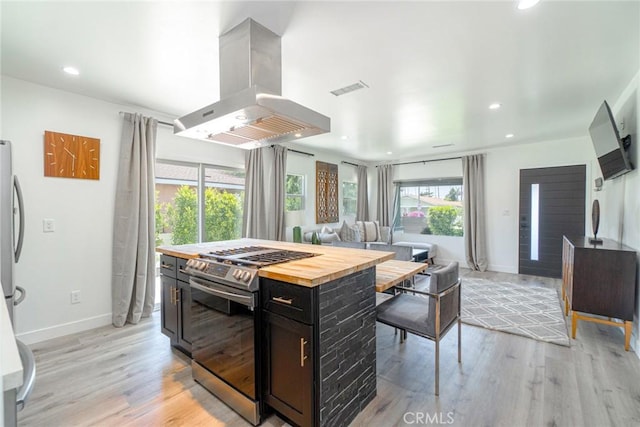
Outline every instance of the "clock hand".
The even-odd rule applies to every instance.
[[[77,157],[72,153],[65,147],[62,148],[69,153],[73,158],[74,159]]]

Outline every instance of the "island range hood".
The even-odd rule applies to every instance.
[[[182,117],[174,121],[174,134],[197,139],[212,141],[247,149],[251,149],[267,145],[292,141],[330,131],[330,118],[281,96],[281,38],[273,32],[251,19],[248,19],[219,37],[220,91],[221,100]]]

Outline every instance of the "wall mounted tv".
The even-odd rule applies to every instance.
[[[604,101],[595,116],[589,128],[589,131],[598,160],[603,176],[605,180],[613,179],[635,169],[628,157],[628,149],[631,144],[631,137],[628,135],[621,139],[612,114],[608,104]]]

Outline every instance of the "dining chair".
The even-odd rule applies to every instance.
[[[401,337],[400,342],[404,343],[407,337],[407,331],[435,342],[435,395],[439,395],[439,350],[440,341],[457,322],[458,328],[458,363],[461,363],[461,334],[460,299],[461,282],[459,278],[459,267],[457,262],[452,262],[447,266],[431,273],[429,291],[402,288],[400,293],[377,306],[377,321],[399,329]]]

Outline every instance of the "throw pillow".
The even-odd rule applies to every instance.
[[[378,221],[355,221],[360,233],[363,242],[372,242],[381,241],[380,227]]]
[[[342,226],[339,232],[340,239],[343,241],[352,242],[361,242],[361,235],[358,228],[356,226],[350,227],[344,220]]]

